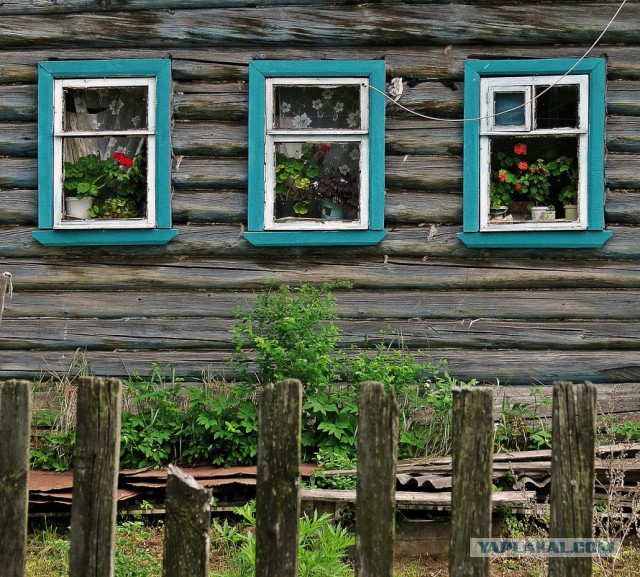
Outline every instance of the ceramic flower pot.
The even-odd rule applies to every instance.
[[[323,218],[330,220],[340,220],[344,218],[344,211],[342,205],[336,202],[326,199],[322,199],[321,202],[322,210],[322,214]]]
[[[544,219],[544,216],[545,212],[549,210],[549,206],[535,206],[531,208],[531,217],[533,221],[540,221]]]
[[[542,216],[542,220],[545,221],[554,221],[556,218],[556,212],[554,208],[547,208],[549,209],[545,210]]]
[[[565,205],[564,207],[565,217],[563,217],[567,220],[574,221],[578,219],[578,216],[577,205]]]
[[[66,217],[70,219],[86,220],[91,218],[88,211],[92,208],[94,199],[91,197],[86,197],[79,199],[76,197],[65,197]]]

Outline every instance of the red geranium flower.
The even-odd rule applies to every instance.
[[[133,164],[133,159],[126,157],[120,160],[121,167],[122,166],[127,167],[127,168],[132,166]]]
[[[522,187],[521,183],[516,183],[515,188],[518,190],[520,190]]]
[[[514,146],[514,153],[517,155],[526,155],[527,153],[527,148],[526,144],[520,143],[519,143]]]
[[[325,152],[330,150],[331,148],[330,144],[324,143],[321,145],[322,150],[325,151]]]
[[[127,157],[121,152],[117,152],[113,155],[113,159],[119,162],[121,162],[122,158],[123,159]]]
[[[505,172],[501,170],[498,174],[498,177],[501,182],[505,182],[506,178],[506,176]]]
[[[521,170],[527,170],[529,167],[528,163],[524,161],[523,161],[518,164],[518,168]]]

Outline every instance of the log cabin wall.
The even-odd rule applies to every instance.
[[[346,344],[369,345],[379,340],[382,328],[399,332],[405,344],[431,360],[446,359],[453,375],[517,386],[585,378],[622,397],[615,410],[640,410],[640,331],[640,71],[640,1],[630,0],[593,55],[608,57],[606,145],[606,224],[615,235],[600,250],[468,249],[455,237],[462,227],[462,126],[414,118],[393,105],[386,105],[386,239],[376,247],[257,249],[243,239],[247,208],[247,144],[248,62],[253,58],[288,59],[386,59],[387,79],[403,77],[405,90],[400,103],[424,114],[461,118],[465,58],[538,57],[581,57],[619,6],[618,2],[472,0],[355,3],[349,0],[266,0],[258,6],[244,0],[3,0],[0,9],[0,270],[12,272],[14,293],[6,308],[0,329],[0,378],[35,377],[46,371],[65,371],[77,348],[85,348],[93,370],[100,375],[146,374],[151,362],[174,365],[179,375],[197,379],[205,368],[227,375],[234,304],[245,306],[271,281],[293,283],[349,280],[355,288],[336,294]],[[30,236],[37,224],[37,62],[56,59],[154,58],[171,57],[174,86],[172,146],[173,223],[180,233],[170,244],[157,247],[44,247]]]

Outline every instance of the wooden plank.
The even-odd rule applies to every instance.
[[[7,382],[0,382],[0,456],[0,520],[0,558],[2,562],[2,574],[6,577],[24,577],[26,568],[27,513],[28,503],[29,446],[31,427],[31,386],[29,382],[12,380]]]
[[[341,332],[343,346],[373,347],[377,344],[399,342],[411,349],[443,348],[537,350],[553,349],[558,350],[640,350],[640,335],[633,323],[603,320],[585,321],[545,321],[486,319],[481,318],[458,321],[440,320],[343,320],[336,323]],[[222,349],[233,350],[231,330],[234,320],[190,316],[182,318],[174,313],[169,319],[160,318],[92,319],[50,318],[48,311],[41,311],[48,317],[27,319],[5,317],[0,335],[0,347],[10,350],[56,350],[64,343],[65,347],[100,349]]]
[[[78,382],[78,390],[76,424],[76,441],[74,453],[73,486],[73,499],[71,515],[71,541],[69,573],[70,577],[113,577],[118,466],[119,460],[121,402],[121,382],[115,379],[81,378]]]
[[[357,447],[358,465],[356,496],[356,546],[355,577],[392,577],[393,573],[395,533],[395,489],[396,483],[395,470],[397,454],[398,430],[398,408],[393,389],[388,394],[381,383],[373,382],[365,382],[360,385],[358,435]]]
[[[518,290],[493,291],[489,290],[388,290],[382,300],[376,290],[334,290],[335,310],[341,319],[411,321],[415,322],[434,319],[447,319],[470,322],[480,319],[508,319],[552,320],[574,319],[593,320],[601,319],[634,321],[640,319],[640,290],[532,290],[524,288]],[[5,319],[25,319],[42,317],[44,310],[51,319],[136,319],[208,317],[233,320],[235,309],[247,310],[254,304],[257,293],[253,291],[215,289],[191,291],[189,287],[182,290],[167,290],[155,292],[149,290],[95,291],[62,290],[50,291],[17,291],[5,304]]]
[[[34,121],[37,117],[37,87],[34,85],[10,85],[6,86],[0,85],[0,121],[9,121],[13,122],[20,121]]]
[[[575,385],[566,381],[554,384],[553,396],[552,439],[553,443],[550,500],[550,521],[549,538],[591,539],[593,535],[593,497],[595,478],[594,468],[596,432],[596,388],[589,383]],[[580,557],[560,557],[550,556],[549,561],[549,577],[586,577],[592,574],[592,560],[590,556]]]
[[[171,463],[168,469],[165,504],[166,508],[163,563],[163,577],[207,577],[208,571],[210,542],[209,535],[211,516],[212,495],[211,490],[201,487],[193,477]]]
[[[275,42],[311,46],[334,45],[338,42],[343,46],[434,44],[438,45],[484,43],[488,37],[497,45],[547,45],[552,43],[589,44],[602,30],[602,3],[594,2],[583,3],[564,2],[554,4],[554,11],[542,11],[536,15],[536,26],[532,28],[530,7],[510,4],[483,6],[463,4],[449,5],[430,5],[427,11],[420,5],[394,5],[392,19],[386,4],[352,5],[342,7],[339,11],[331,8],[285,7],[274,10],[270,7],[254,8],[204,9],[198,11],[196,19],[192,10],[92,13],[56,15],[8,15],[3,17],[6,32],[4,42],[6,48],[66,47],[71,36],[75,42],[97,47],[129,48],[140,44],[138,31],[145,28],[145,46],[150,47],[185,47],[193,45],[224,46],[231,43],[242,46],[261,44],[271,47]],[[637,43],[638,33],[635,23],[640,19],[640,5],[626,4],[625,14],[607,34],[607,43]],[[456,27],[442,26],[442,22],[456,22]]]
[[[451,492],[425,492],[395,491],[396,508],[400,509],[449,507],[451,503]],[[300,496],[303,501],[339,503],[354,503],[356,499],[356,490],[320,489],[301,489]],[[492,509],[499,509],[505,506],[521,506],[531,502],[535,497],[535,491],[502,491],[491,494]]]
[[[633,388],[640,382],[640,370],[637,351],[524,351],[506,350],[469,351],[457,349],[434,349],[427,351],[416,351],[416,361],[436,363],[443,359],[447,360],[446,370],[456,378],[466,381],[477,379],[481,382],[495,382],[497,378],[501,384],[511,386],[529,386],[548,385],[558,380],[589,380],[598,384],[624,383]],[[200,381],[204,370],[229,380],[235,377],[229,366],[230,354],[226,351],[219,350],[181,351],[168,350],[160,351],[111,350],[107,351],[86,351],[86,358],[95,374],[126,378],[133,372],[147,375],[152,363],[173,366],[177,376]],[[23,378],[36,379],[55,372],[61,374],[68,370],[75,353],[74,349],[62,348],[55,351],[0,351],[0,378]],[[618,405],[615,412],[625,413],[627,407]]]
[[[33,157],[37,157],[37,124],[28,122],[0,122],[0,155],[22,156]]]
[[[452,533],[449,566],[451,575],[463,575],[471,577],[489,577],[489,559],[485,557],[470,557],[471,539],[478,538],[488,538],[491,534],[492,472],[493,441],[492,390],[488,388],[454,388],[452,412],[453,421],[452,444],[452,490],[451,494],[452,514]]]
[[[256,503],[256,534],[255,577],[296,577],[297,570],[300,505],[299,495],[300,487],[301,431],[302,389],[300,380],[291,379],[280,382],[267,384],[260,395],[259,410]]]

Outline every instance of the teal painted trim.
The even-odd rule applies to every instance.
[[[265,176],[264,172],[265,138],[266,79],[284,77],[367,77],[370,85],[384,92],[386,75],[384,60],[362,61],[301,61],[253,60],[249,67],[249,135],[248,172],[249,176],[248,203],[248,228],[251,233],[264,231]],[[385,148],[385,98],[376,91],[369,91],[369,231],[383,231],[384,225],[385,166],[384,160]],[[305,237],[321,238],[330,233],[323,231],[305,231],[277,232],[264,232],[269,235],[284,235],[282,239]],[[348,240],[354,233],[362,237],[363,231],[336,231],[335,239],[344,233]],[[315,240],[310,243],[292,240],[292,244],[303,245],[326,244]],[[284,246],[278,239],[273,246]],[[369,244],[369,242],[359,242],[356,244]],[[342,244],[352,244],[347,240]],[[265,241],[257,241],[264,245]]]
[[[167,65],[170,70],[170,60],[166,59],[117,59],[113,60],[89,60],[67,61],[46,61],[38,63],[40,67],[56,78],[79,78],[86,77],[90,78],[113,77],[149,77],[156,76],[166,70]]]
[[[385,179],[385,112],[386,100],[377,90],[369,90],[369,178],[369,229],[374,230],[382,230],[384,226]],[[369,85],[383,92],[385,91],[385,85],[386,75],[384,61],[374,61],[370,63]]]
[[[479,169],[480,143],[479,139],[480,121],[473,120],[464,122],[463,133],[463,231],[468,232],[475,232],[479,230]],[[464,111],[465,117],[472,118],[478,118],[480,114],[480,76],[474,69],[471,63],[467,62],[465,66],[465,78]]]
[[[56,246],[73,245],[140,244],[164,244],[178,233],[171,229],[171,96],[172,92],[171,61],[167,59],[122,59],[118,60],[55,61],[39,62],[38,69],[38,225],[41,231],[34,231],[33,236],[43,244]],[[156,156],[155,160],[156,218],[156,229],[96,230],[57,230],[45,235],[45,229],[53,229],[53,157],[54,153],[53,126],[53,96],[54,80],[62,78],[83,78],[156,77]]]
[[[33,238],[45,246],[113,246],[136,245],[162,245],[167,243],[178,234],[178,229],[129,229],[123,230],[107,229],[95,230],[38,230],[32,232]]]
[[[249,68],[249,97],[248,140],[249,144],[248,151],[248,229],[254,231],[264,230],[265,182],[265,146],[266,130],[265,126],[266,94],[266,78],[257,66],[255,62],[251,62]]]
[[[606,61],[602,58],[589,58],[579,63],[570,74],[589,74],[589,124],[587,174],[588,202],[587,231],[531,231],[479,232],[480,154],[480,121],[471,120],[464,123],[463,233],[457,235],[468,247],[532,248],[538,246],[542,248],[592,248],[600,246],[613,235],[604,230],[604,186]],[[562,75],[577,63],[575,59],[535,59],[531,60],[470,60],[465,63],[465,78],[464,113],[466,118],[477,118],[480,112],[480,79],[487,76]]]
[[[537,248],[544,249],[559,248],[568,249],[597,248],[603,245],[614,234],[610,231],[543,231],[519,232],[484,233],[458,233],[458,237],[468,248]]]
[[[605,158],[606,87],[606,65],[604,59],[600,59],[598,66],[594,68],[590,75],[589,92],[589,106],[588,169],[587,177],[588,181],[588,213],[587,224],[589,230],[601,230],[605,227],[604,215],[605,193],[605,176],[604,172]]]
[[[481,76],[555,75],[563,75],[575,64],[577,59],[531,59],[529,60],[468,60],[465,64],[468,71],[472,71]],[[587,58],[578,64],[571,74],[588,74],[605,63],[603,58]]]
[[[375,74],[385,74],[385,60],[360,60],[356,61],[338,60],[327,60],[309,61],[305,60],[297,61],[273,60],[253,60],[250,64],[250,68],[253,68],[265,77],[306,77],[310,76],[323,77],[347,77],[358,76],[369,77]]]
[[[168,59],[157,62],[156,83],[156,162],[155,167],[156,173],[155,177],[156,199],[156,227],[162,229],[167,229],[171,227],[171,165],[172,160],[171,137],[171,120],[172,116],[171,103],[172,90],[171,63]]]
[[[388,234],[386,230],[379,231],[363,230],[361,231],[296,231],[278,232],[245,232],[244,237],[247,241],[256,246],[273,247],[296,246],[315,246],[348,245],[352,246],[363,245],[376,245]]]
[[[53,227],[54,218],[53,213],[53,158],[54,150],[53,142],[54,77],[40,63],[38,67],[38,191],[38,226],[42,229],[49,229]]]

